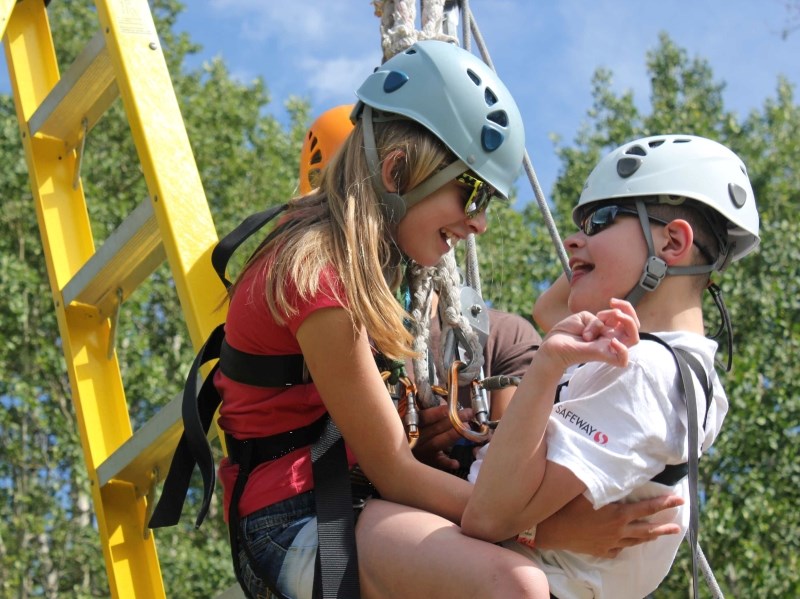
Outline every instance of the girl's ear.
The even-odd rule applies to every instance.
[[[675,219],[657,230],[654,234],[654,242],[657,254],[669,265],[690,265],[692,260],[693,230],[690,224],[686,220],[680,219]]]
[[[405,159],[405,154],[402,150],[398,149],[389,153],[383,161],[381,165],[381,175],[384,187],[389,193],[399,193],[402,191],[399,188],[400,170]]]

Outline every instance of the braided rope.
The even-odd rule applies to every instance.
[[[438,39],[444,41],[459,43],[457,38],[443,33],[442,29],[444,17],[444,0],[422,0],[421,5],[421,29],[416,30],[416,19],[417,13],[415,0],[372,0],[375,15],[380,17],[381,44],[384,61],[405,50],[418,40],[427,39]]]
[[[408,275],[411,292],[410,313],[412,317],[411,331],[414,339],[412,347],[419,354],[412,362],[414,376],[421,404],[426,408],[439,404],[432,394],[427,350],[429,346],[431,306],[434,289],[439,293],[438,311],[442,321],[440,343],[434,350],[434,367],[439,381],[446,381],[448,377],[448,365],[455,359],[453,335],[458,330],[467,344],[466,350],[473,357],[459,375],[459,382],[467,384],[480,375],[483,364],[483,350],[478,335],[472,328],[467,318],[462,314],[460,293],[462,282],[452,250],[444,255],[435,267],[410,266]]]

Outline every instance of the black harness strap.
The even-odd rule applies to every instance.
[[[232,380],[254,386],[272,388],[277,388],[297,384],[302,384],[312,382],[307,372],[302,354],[293,354],[269,356],[250,354],[236,349],[229,345],[226,340],[222,339],[220,351],[220,368],[223,374]]]
[[[287,208],[289,204],[283,204],[248,216],[232,231],[219,241],[212,251],[211,262],[216,272],[225,287],[229,288],[231,284],[226,275],[227,266],[231,257],[238,247],[275,217]],[[272,233],[262,243],[259,248],[268,243],[272,237]]]
[[[325,599],[348,599],[360,596],[354,526],[353,504],[348,464],[344,442],[339,431],[327,414],[308,426],[271,436],[242,440],[225,434],[229,459],[239,467],[231,498],[228,517],[232,559],[240,586],[248,593],[239,569],[240,529],[239,503],[250,475],[259,464],[279,458],[297,449],[310,446],[314,482],[319,544],[314,594]],[[218,369],[229,378],[238,382],[259,387],[276,388],[311,382],[302,354],[269,356],[249,354],[230,346],[224,339],[224,323],[212,332],[193,362],[184,387],[182,407],[184,430],[177,447],[161,495],[148,525],[153,528],[175,525],[179,520],[195,464],[199,466],[203,478],[204,496],[195,526],[200,526],[208,511],[216,480],[213,456],[206,436],[221,399],[212,379]],[[227,266],[233,252],[254,233],[288,207],[282,205],[251,215],[219,242],[212,252],[212,265],[226,288],[232,286],[226,275]],[[197,385],[202,365],[214,359],[219,359],[197,392]],[[263,247],[275,235],[274,231],[258,247]],[[275,589],[269,588],[276,596],[283,597]],[[257,562],[249,555],[252,565]],[[262,580],[272,587],[262,575]]]
[[[319,547],[319,577],[323,599],[352,599],[360,597],[353,505],[348,463],[343,439],[333,420],[328,419],[322,434],[311,447],[312,469],[315,487],[315,501]]]
[[[200,513],[196,522],[196,527],[200,525],[206,514],[215,482],[214,466],[210,448],[205,436],[220,400],[212,381],[216,366],[209,375],[201,388],[199,397],[197,391],[197,382],[200,367],[208,361],[217,358],[219,345],[224,334],[224,325],[219,325],[212,333],[197,355],[192,365],[184,387],[182,409],[184,424],[184,431],[176,448],[161,495],[148,524],[149,528],[158,528],[178,524],[195,464],[200,464],[204,485],[204,498]]]

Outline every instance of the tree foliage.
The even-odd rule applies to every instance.
[[[572,231],[570,212],[592,167],[607,150],[633,137],[666,132],[694,133],[718,139],[740,153],[750,170],[762,218],[762,247],[719,279],[734,323],[736,352],[732,372],[723,377],[732,407],[716,447],[701,461],[702,509],[700,541],[725,592],[732,596],[800,596],[800,534],[793,490],[799,487],[797,366],[799,281],[798,224],[790,211],[799,197],[800,111],[789,83],[779,79],[774,98],[743,118],[724,109],[724,82],[715,81],[710,65],[663,37],[645,57],[653,86],[646,110],[631,92],[614,92],[612,72],[598,69],[592,80],[593,103],[573,143],[555,146],[562,165],[550,199],[559,231]],[[7,298],[0,319],[0,567],[0,596],[108,596],[108,590],[68,384],[11,97],[0,95],[0,195],[5,203],[0,219],[0,282]],[[264,81],[238,82],[219,59],[190,71],[184,58],[198,50],[187,35],[173,31],[181,6],[175,0],[151,1],[191,143],[218,230],[227,233],[244,215],[291,197],[295,185],[301,139],[309,119],[308,104],[296,98],[288,102],[291,124],[286,128],[264,111],[271,99]],[[166,266],[158,270],[123,306],[117,345],[133,426],[139,426],[180,389],[192,351]],[[483,293],[498,307],[528,316],[536,294],[560,273],[560,263],[536,205],[521,211],[497,205],[489,214],[490,230],[478,243]],[[148,195],[119,101],[89,135],[82,175],[97,245]],[[174,596],[210,596],[234,581],[218,502],[200,532],[188,523],[156,534],[165,585]],[[75,3],[51,3],[49,10],[62,68],[70,63],[97,25],[94,10]],[[684,550],[656,597],[688,596],[688,556]],[[195,512],[197,497],[190,495],[187,515]]]
[[[99,538],[93,519],[91,497],[44,262],[12,98],[0,95],[0,194],[5,205],[0,221],[0,282],[8,300],[0,318],[4,341],[0,346],[0,549],[0,596],[20,598],[35,596],[106,597],[109,593]],[[159,0],[151,3],[185,123],[218,230],[224,234],[245,215],[291,196],[294,189],[302,135],[308,123],[308,104],[298,99],[288,103],[291,125],[287,130],[264,110],[271,100],[262,80],[243,83],[233,78],[222,61],[216,60],[190,71],[183,66],[186,57],[197,50],[186,35],[172,30],[181,5],[173,0]],[[124,303],[120,319],[117,346],[130,413],[136,429],[181,389],[193,352],[180,312],[168,268],[165,264]],[[122,106],[119,99],[89,134],[82,170],[82,179],[97,247],[148,194]],[[201,530],[194,531],[189,517],[180,526],[155,533],[165,587],[175,596],[210,597],[234,582],[226,531],[217,502]],[[97,27],[96,13],[87,3],[52,3],[48,10],[62,72],[72,62]],[[196,514],[197,498],[191,494],[185,513]]]

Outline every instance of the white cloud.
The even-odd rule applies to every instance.
[[[322,104],[341,103],[351,103],[356,100],[355,91],[380,62],[380,52],[376,51],[372,56],[365,56],[358,58],[349,58],[341,57],[324,60],[313,58],[306,58],[300,62],[300,68],[306,75],[307,85],[315,96],[314,100]]]

